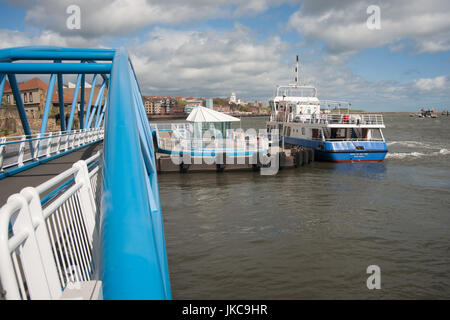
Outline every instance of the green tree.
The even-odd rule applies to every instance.
[[[239,107],[239,111],[244,112],[248,112],[249,108],[248,109],[248,105],[244,105]]]

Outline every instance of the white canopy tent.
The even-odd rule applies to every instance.
[[[206,131],[213,132],[214,136],[220,136],[224,138],[226,137],[226,130],[231,128],[231,122],[239,122],[240,119],[202,106],[198,106],[193,109],[189,115],[186,120],[189,122],[193,122],[194,126],[194,130],[193,134],[195,138],[201,138]]]
[[[189,115],[186,120],[190,122],[196,122],[194,123],[201,122],[236,122],[240,121],[240,119],[205,107],[201,106],[198,106],[193,109]]]

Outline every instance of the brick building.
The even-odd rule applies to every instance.
[[[32,133],[39,132],[39,130],[44,110],[46,97],[48,89],[48,85],[40,79],[36,77],[24,82],[18,83],[18,85]],[[2,105],[0,109],[0,130],[6,131],[10,134],[20,134],[23,132],[22,125],[17,109],[12,90],[8,81],[6,81],[2,101]],[[52,105],[47,126],[47,130],[52,131],[56,131],[60,129],[59,120],[59,99],[58,95],[57,84],[55,84],[51,101]],[[63,88],[65,113],[67,121],[71,110],[75,88]],[[79,89],[77,101],[77,108],[74,117],[74,125],[73,129],[79,129],[79,114],[81,99],[81,92]],[[85,111],[86,109],[90,94],[92,88],[85,88]],[[92,104],[95,104],[96,97],[100,90],[99,86],[93,87],[94,93]],[[103,96],[106,98],[108,93],[106,88]]]
[[[175,98],[168,96],[143,96],[143,99],[146,112],[148,115],[153,114],[172,114],[171,110],[177,107],[176,106],[177,101]]]
[[[44,109],[46,94],[48,89],[48,85],[39,78],[36,77],[32,79],[24,82],[18,83],[18,85],[24,105],[28,118],[39,118],[42,116]],[[4,102],[8,105],[16,105],[12,91],[12,90],[8,81],[6,80],[4,90]]]

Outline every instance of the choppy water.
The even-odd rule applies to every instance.
[[[406,114],[385,114],[386,128],[384,132],[389,148],[387,159],[382,163],[335,164],[327,163],[316,163],[297,169],[285,170],[274,176],[262,176],[253,172],[170,174],[160,174],[159,179],[164,218],[166,241],[173,294],[174,299],[361,299],[450,298],[450,118],[428,119],[411,118]],[[381,290],[368,290],[366,268],[373,263],[381,268]],[[265,126],[265,119],[243,119],[242,126],[259,128]]]

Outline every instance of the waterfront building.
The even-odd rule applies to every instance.
[[[21,96],[29,122],[30,128],[33,133],[39,131],[40,125],[40,120],[43,116],[46,97],[48,89],[48,85],[38,77],[26,81],[18,83]],[[2,104],[4,104],[0,109],[0,130],[6,130],[11,134],[18,134],[22,132],[22,126],[19,115],[16,109],[15,102],[9,82],[5,80],[5,86]],[[52,106],[48,123],[49,130],[57,130],[57,121],[59,118],[59,99],[58,90],[54,90],[51,102]],[[75,91],[74,85],[70,83],[63,87],[63,100],[66,117],[69,117]],[[79,90],[76,102],[76,112],[74,116],[74,128],[79,128],[79,116],[81,100],[81,90]],[[92,87],[86,83],[84,98],[85,111],[87,105]],[[101,88],[97,86],[93,88],[96,97]],[[107,95],[107,88],[104,93],[105,98]]]
[[[39,78],[36,77],[26,81],[18,84],[26,112],[27,116],[31,118],[39,118],[43,113],[45,101],[46,93],[49,86]],[[14,99],[10,85],[6,80],[4,90],[5,101],[7,105],[15,105],[16,103]]]
[[[188,114],[190,114],[193,109],[199,106],[202,106],[203,102],[203,101],[197,98],[192,97],[188,97],[190,98],[186,99],[185,113]]]
[[[233,91],[233,93],[231,93],[231,97],[230,97],[229,101],[230,105],[232,103],[237,104],[237,100],[236,95]]]
[[[213,109],[213,100],[212,98],[208,98],[207,100],[206,98],[206,107],[210,109]]]
[[[143,99],[146,112],[148,115],[153,114],[168,114],[170,113],[172,108],[176,107],[177,98],[174,98],[170,96],[143,96]]]

